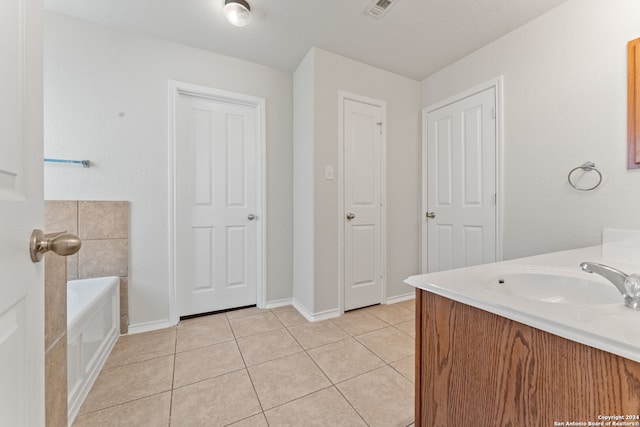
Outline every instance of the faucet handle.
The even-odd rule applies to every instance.
[[[633,298],[640,298],[640,274],[632,273],[625,279],[624,284],[625,287],[629,296]]]

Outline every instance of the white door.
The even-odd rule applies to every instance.
[[[495,88],[491,88],[427,113],[427,139],[427,211],[423,220],[427,221],[427,243],[428,271],[432,272],[474,265],[496,261],[496,162]]]
[[[43,263],[33,264],[29,254],[29,238],[33,228],[42,228],[44,221],[43,185],[42,58],[42,6],[38,1],[22,0],[1,0],[0,5],[0,136],[0,271],[2,275],[0,282],[0,426],[44,426],[44,292]]]
[[[382,235],[381,231],[382,213],[382,168],[383,108],[379,105],[374,105],[345,98],[343,102],[344,180],[344,284],[344,309],[349,310],[382,302]]]
[[[184,94],[179,94],[176,139],[176,258],[179,315],[183,316],[256,304],[257,256],[257,222],[261,220],[257,211],[256,164],[258,160],[256,134],[256,112],[254,107]]]

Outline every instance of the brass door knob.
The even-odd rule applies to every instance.
[[[72,234],[64,232],[60,232],[48,234],[45,235],[43,231],[38,229],[34,229],[31,235],[30,242],[30,253],[32,261],[36,263],[41,261],[44,253],[51,251],[61,256],[67,256],[75,254],[80,250],[82,243],[78,237]]]

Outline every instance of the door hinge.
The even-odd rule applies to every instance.
[[[496,110],[494,106],[492,109],[492,118],[496,118]]]
[[[494,193],[494,199],[493,197],[494,201],[494,205],[497,205],[497,193]]]
[[[383,134],[383,126],[382,128],[383,122],[378,122],[376,123],[379,127],[379,130],[380,134]]]

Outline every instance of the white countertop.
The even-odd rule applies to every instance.
[[[582,272],[579,267],[580,262],[588,261],[605,264],[628,273],[640,273],[640,258],[637,264],[631,264],[626,261],[604,259],[602,245],[517,259],[507,261],[409,277],[405,282],[415,287],[519,322],[556,335],[624,357],[640,363],[640,311],[627,308],[621,295],[618,303],[599,304],[559,303],[534,300],[502,291],[495,286],[487,285],[494,282],[499,275],[516,272],[543,273],[552,273],[560,272],[569,276],[577,277],[581,275],[609,286],[619,294],[616,288],[605,279],[593,274]]]

